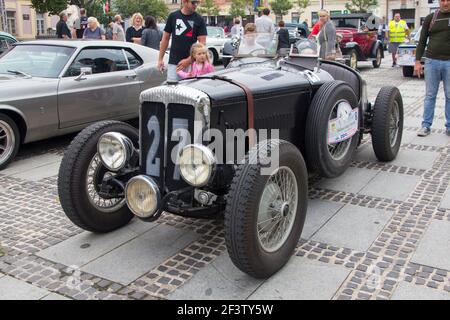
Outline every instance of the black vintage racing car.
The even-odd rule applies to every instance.
[[[380,161],[390,161],[396,157],[401,143],[403,122],[402,98],[397,87],[382,87],[374,104],[368,102],[365,82],[357,72],[339,63],[320,61],[315,54],[314,44],[298,44],[286,58],[277,58],[269,42],[263,46],[251,39],[248,44],[240,43],[239,57],[234,59],[226,69],[207,76],[170,83],[141,92],[140,130],[119,121],[102,121],[88,127],[75,138],[66,151],[60,167],[58,186],[61,205],[68,217],[81,228],[94,232],[107,232],[124,226],[135,216],[147,221],[154,221],[165,211],[186,217],[207,218],[224,216],[225,237],[229,255],[237,267],[254,277],[263,278],[272,275],[288,261],[300,238],[307,211],[308,172],[314,172],[324,177],[335,177],[344,172],[349,165],[364,134],[371,133],[374,151]]]

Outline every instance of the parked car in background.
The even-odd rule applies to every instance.
[[[165,76],[157,69],[158,51],[131,43],[111,41],[85,41],[39,40],[30,42],[16,43],[12,49],[0,57],[0,169],[4,168],[15,156],[21,143],[26,143],[81,130],[91,123],[105,119],[130,119],[138,116],[139,92],[164,82]]]
[[[8,33],[1,31],[0,32],[0,55],[1,55],[8,50],[13,46],[13,44],[17,42],[17,40],[15,37]]]
[[[230,40],[226,36],[224,29],[220,27],[207,26],[207,32],[206,45],[208,49],[209,56],[212,64],[217,64],[222,61],[223,51],[224,44]],[[159,23],[158,26],[159,29],[162,33],[164,31],[165,25],[164,23]],[[171,37],[167,51],[170,50],[172,38]]]
[[[373,67],[375,68],[379,68],[384,57],[383,43],[377,39],[377,33],[378,25],[372,22],[372,14],[368,13],[359,13],[357,14],[348,14],[332,15],[331,19],[335,24],[337,33],[341,33],[343,37],[340,46],[343,55],[348,55],[350,60],[350,65],[353,69],[357,69],[358,61],[372,61]]]
[[[414,31],[415,34],[411,33],[411,40],[400,45],[397,52],[398,56],[398,65],[402,67],[403,77],[413,77],[414,73],[414,67],[416,59],[415,59],[417,44],[419,41],[422,27],[418,28],[420,29]],[[422,65],[424,62],[422,58]]]

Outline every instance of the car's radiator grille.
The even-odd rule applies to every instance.
[[[170,191],[179,189],[187,186],[180,176],[179,170],[172,159],[172,152],[175,156],[181,147],[191,142],[188,135],[184,134],[176,134],[175,129],[186,129],[192,136],[194,123],[194,107],[182,104],[168,104],[167,111],[164,103],[145,102],[142,104],[140,130],[141,144],[141,165],[144,173],[154,178],[161,188],[166,188]]]

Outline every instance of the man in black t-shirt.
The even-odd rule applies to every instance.
[[[199,1],[195,0],[182,0],[183,5],[181,9],[171,13],[167,20],[160,46],[158,66],[161,71],[164,69],[164,55],[169,43],[170,38],[172,38],[168,67],[167,80],[172,81],[179,80],[176,72],[185,69],[192,63],[190,55],[190,47],[197,41],[206,45],[206,38],[207,32],[206,25],[203,19],[199,14],[195,12]]]
[[[58,16],[60,16],[60,20],[58,22],[56,26],[56,30],[57,38],[70,39],[71,37],[71,33],[69,28],[67,25],[67,23],[68,17],[66,13],[62,13]]]

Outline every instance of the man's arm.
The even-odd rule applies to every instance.
[[[201,44],[206,45],[206,35],[202,36],[198,36],[198,42],[203,43]]]
[[[164,66],[164,57],[166,50],[167,50],[171,34],[165,31],[164,31],[161,42],[160,43],[160,48],[158,62],[158,69],[162,70]]]
[[[422,63],[421,65],[421,60],[425,52],[425,49],[429,35],[429,27],[431,22],[432,16],[431,14],[428,19],[428,16],[423,23],[419,41],[417,45],[416,52],[416,59],[414,67],[414,71],[416,75],[420,78],[420,76],[423,72]]]

